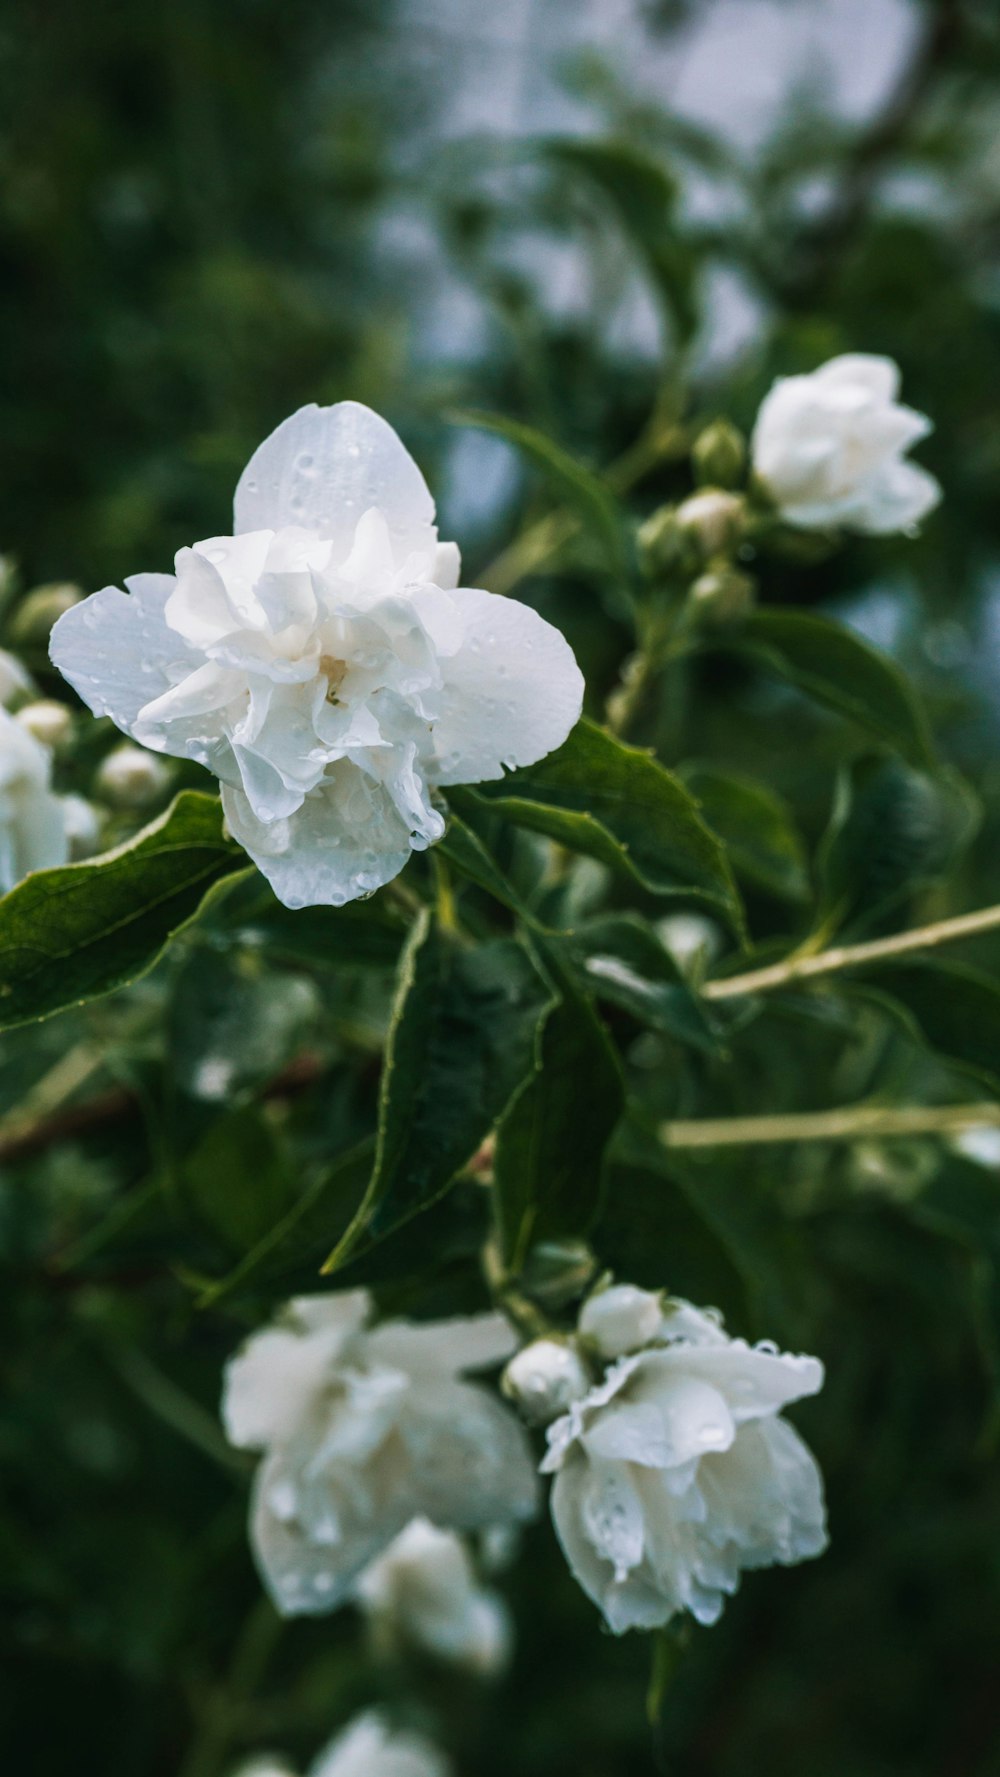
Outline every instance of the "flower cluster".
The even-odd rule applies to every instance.
[[[441,838],[445,820],[432,795],[436,787],[501,777],[505,768],[532,763],[563,742],[580,714],[584,682],[563,636],[522,603],[460,586],[457,546],[438,542],[433,503],[421,473],[388,423],[356,402],[328,408],[305,407],[282,424],[255,453],[236,488],[233,535],[209,538],[177,553],[174,575],[144,574],[104,589],[67,611],[52,630],[51,658],[87,704],[149,749],[197,760],[219,776],[228,825],[287,905],[341,904],[371,892],[398,874],[411,854]]]
[[[495,1365],[510,1355],[514,1342],[508,1323],[493,1315],[426,1323],[388,1322],[370,1329],[371,1301],[365,1290],[295,1298],[276,1323],[253,1336],[227,1367],[222,1412],[227,1435],[235,1446],[264,1453],[256,1475],[251,1512],[251,1539],[262,1576],[279,1610],[287,1614],[327,1612],[353,1595],[364,1572],[416,1518],[460,1531],[520,1522],[536,1510],[537,1486],[527,1441],[515,1417],[494,1394],[463,1379],[463,1372]],[[458,1655],[463,1636],[473,1634],[469,1622],[455,1625],[455,1595],[439,1599],[439,1632]]]
[[[506,1371],[507,1388],[539,1418],[547,1387],[552,1417],[542,1472],[555,1475],[550,1504],[556,1532],[573,1573],[615,1632],[661,1626],[686,1609],[702,1624],[715,1622],[744,1569],[796,1562],[822,1552],[826,1542],[822,1481],[812,1454],[780,1413],[786,1405],[821,1388],[824,1373],[819,1361],[728,1337],[716,1315],[624,1284],[595,1295],[584,1305],[573,1342],[539,1341],[518,1354]]]

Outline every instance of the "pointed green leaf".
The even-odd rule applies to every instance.
[[[564,977],[559,980],[560,999],[546,1019],[537,1039],[534,1071],[517,1094],[498,1127],[495,1160],[495,1215],[504,1265],[515,1275],[522,1269],[534,1242],[586,1236],[599,1211],[604,1177],[605,1151],[623,1107],[623,1087],[616,1054],[589,998]]]
[[[739,930],[742,924],[741,907],[722,843],[701,818],[697,804],[686,788],[648,753],[628,746],[589,720],[581,720],[561,748],[537,764],[507,774],[503,779],[448,793],[458,811],[487,805],[517,824],[544,833],[570,849],[591,855],[655,895],[702,899],[718,909]]]
[[[683,780],[697,799],[705,817],[726,845],[733,870],[747,882],[783,899],[799,902],[809,898],[809,880],[805,844],[786,801],[766,785],[737,773],[719,770],[715,766],[696,764],[683,769]]]
[[[30,875],[0,902],[0,1030],[38,1019],[106,993],[147,973],[173,936],[198,915],[209,893],[247,868],[246,855],[224,836],[219,799],[197,792],[183,791],[166,812],[127,843],[98,858]]]
[[[901,1008],[909,1028],[940,1056],[972,1072],[994,1090],[1000,1089],[1000,986],[993,979],[966,965],[909,959],[866,966],[856,977],[865,988],[871,987],[895,1009]]]
[[[587,987],[594,997],[621,1008],[645,1024],[703,1052],[717,1055],[724,1047],[721,1031],[703,997],[695,992],[649,924],[634,915],[615,915],[588,920],[573,931],[571,943]]]
[[[934,767],[934,755],[926,719],[914,688],[895,664],[841,625],[808,612],[767,607],[752,612],[739,632],[738,645],[766,667],[871,734],[893,746],[918,767]]]
[[[696,330],[699,318],[695,287],[696,262],[690,249],[679,237],[676,218],[678,189],[675,181],[661,164],[630,143],[616,140],[560,139],[547,145],[550,158],[587,177],[603,194],[616,211],[624,229],[646,263],[681,340],[688,340]]]
[[[628,578],[630,571],[629,548],[619,506],[612,492],[596,473],[586,467],[543,433],[522,422],[479,410],[459,410],[450,416],[454,423],[493,433],[514,446],[548,477],[558,495],[565,500],[600,544],[608,569],[617,576]]]
[[[887,914],[895,914],[911,895],[948,873],[975,832],[979,816],[978,804],[957,773],[946,771],[931,774],[915,770],[896,756],[864,755],[841,773],[830,823],[818,854],[823,897],[817,923],[824,933],[848,929],[853,938],[884,929]]]
[[[376,1160],[361,1207],[324,1267],[330,1272],[437,1200],[472,1157],[533,1065],[536,1029],[553,996],[523,946],[514,939],[496,939],[469,948],[426,910],[416,921],[401,961],[381,1089]]]

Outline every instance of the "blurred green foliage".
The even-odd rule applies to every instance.
[[[0,1047],[3,1686],[0,1731],[7,1766],[40,1777],[220,1777],[260,1746],[283,1746],[302,1766],[351,1710],[383,1696],[417,1712],[470,1777],[616,1777],[660,1769],[686,1777],[988,1777],[1000,1767],[995,1638],[1000,1602],[1000,1175],[933,1141],[865,1142],[684,1155],[650,1142],[650,1120],[995,1095],[998,939],[962,951],[988,978],[858,977],[840,994],[787,993],[709,1029],[676,968],[622,917],[665,912],[641,884],[609,890],[595,860],[561,879],[541,838],[472,793],[466,838],[536,919],[579,932],[569,1003],[595,954],[643,962],[645,997],[596,992],[644,1119],[616,1136],[596,1252],[625,1278],[721,1306],[733,1330],[822,1356],[828,1386],[798,1417],[828,1477],[833,1547],[822,1562],[750,1576],[716,1629],[692,1632],[648,1726],[649,1640],[606,1636],[542,1522],[503,1581],[519,1624],[515,1666],[497,1689],[430,1670],[373,1668],[355,1615],[278,1625],[246,1550],[246,1468],[223,1443],[215,1414],[223,1359],[285,1294],[317,1287],[318,1264],[353,1222],[368,1176],[403,915],[392,901],[290,916],[255,878],[236,877],[142,982],[3,1037]],[[854,939],[996,900],[1000,806],[997,638],[1000,487],[1000,20],[991,4],[927,3],[902,85],[873,125],[850,129],[804,107],[779,121],[765,155],[746,161],[589,66],[575,72],[596,116],[593,140],[465,141],[405,152],[435,93],[404,76],[389,0],[178,0],[168,8],[9,1],[0,23],[0,545],[20,563],[20,582],[109,583],[227,525],[232,484],[255,443],[302,400],[365,399],[397,422],[468,531],[470,571],[568,494],[560,451],[597,470],[620,459],[655,412],[663,434],[724,412],[746,428],[772,378],[845,350],[887,351],[902,364],[906,398],[936,422],[923,458],[945,485],[945,503],[919,539],[854,540],[841,552],[759,558],[763,623],[669,671],[641,710],[638,737],[680,770],[729,848],[756,945],[778,954],[815,928]],[[946,774],[900,738],[888,668],[870,692],[867,734],[772,666],[791,607],[851,617],[919,682]],[[485,1193],[467,1181],[343,1270],[376,1287],[385,1310],[434,1314],[481,1307]],[[629,652],[628,608],[600,520],[521,588],[573,641],[599,715]],[[463,349],[430,351],[423,275],[402,276],[384,244],[392,215],[429,237],[458,311],[477,320]],[[555,441],[554,477],[469,453],[448,411],[490,408]],[[736,272],[761,306],[759,338],[730,364],[703,352],[708,274]],[[623,344],[609,323],[627,277],[642,279],[663,321],[661,358]],[[635,483],[632,517],[690,491],[688,457],[668,451]],[[569,317],[546,300],[548,253],[571,247],[589,282]],[[511,925],[470,870],[462,916],[501,953]],[[725,221],[684,202],[696,180],[729,197]],[[72,766],[82,787],[108,735],[96,724]],[[429,864],[415,859],[406,880],[429,895]],[[48,690],[42,647],[24,649]]]

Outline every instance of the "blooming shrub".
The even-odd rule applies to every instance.
[[[991,585],[993,299],[933,305],[947,362],[977,366],[966,431],[908,301],[920,281],[902,237],[884,250],[873,304],[845,260],[836,305],[816,295],[845,210],[775,258],[736,223],[725,248],[772,285],[753,344],[731,365],[711,330],[718,235],[677,197],[674,166],[704,153],[618,101],[614,134],[532,143],[530,179],[463,152],[433,195],[455,278],[495,302],[489,364],[427,367],[415,309],[410,362],[384,343],[378,302],[332,337],[317,285],[246,282],[236,221],[198,267],[223,308],[215,329],[175,267],[170,300],[200,317],[177,363],[157,358],[156,325],[84,330],[135,374],[156,357],[164,427],[134,466],[106,446],[107,493],[55,501],[35,584],[0,562],[0,1210],[11,1403],[0,1418],[12,1503],[5,1536],[17,1768],[139,1777],[613,1777],[661,1765],[696,1776],[986,1773],[990,1544],[995,1538],[1000,1000],[985,946],[996,929],[991,705],[973,686],[991,669],[992,605],[976,630],[961,589]],[[580,311],[553,313],[544,253],[533,291],[503,254],[525,209],[587,241],[600,277],[573,280]],[[92,212],[110,232],[156,227],[155,184],[111,185]],[[656,361],[620,347],[640,277],[659,315]],[[180,412],[204,380],[214,392],[182,449]],[[860,153],[843,201],[864,206],[874,144]],[[44,221],[52,191],[39,174],[17,212]],[[958,1699],[948,1728],[931,1702],[939,1677]],[[274,211],[263,173],[253,228]],[[792,202],[768,169],[766,206]],[[238,289],[253,311],[228,337]],[[317,143],[294,176],[319,179]]]

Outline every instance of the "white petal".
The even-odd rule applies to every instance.
[[[432,729],[437,763],[432,776],[438,784],[471,783],[500,778],[504,769],[535,763],[563,743],[581,714],[584,683],[573,654],[563,635],[531,609],[517,601],[473,589],[460,589],[455,597],[466,627],[463,644],[455,655],[442,663],[444,678],[441,714]]]
[[[265,823],[256,818],[243,791],[224,784],[222,794],[224,812],[231,831],[263,873],[282,902],[292,908],[321,904],[338,906],[368,894],[394,878],[403,869],[411,853],[410,835],[385,787],[374,781],[349,759],[330,765],[322,782],[289,817]]]
[[[263,1580],[277,1609],[284,1615],[323,1615],[349,1599],[361,1571],[394,1539],[410,1517],[406,1499],[391,1487],[377,1501],[363,1472],[353,1471],[339,1478],[335,1471],[319,1480],[304,1480],[300,1450],[294,1445],[277,1445],[258,1467],[251,1495],[250,1541]]]
[[[373,506],[383,513],[400,560],[415,549],[432,555],[436,542],[434,505],[422,474],[391,426],[364,405],[348,401],[330,407],[306,406],[283,422],[255,452],[239,480],[234,501],[234,527],[237,532],[298,526],[334,540],[333,559],[345,559],[351,549],[359,519]]]
[[[412,1733],[391,1733],[375,1711],[361,1717],[331,1742],[310,1768],[308,1777],[449,1777],[449,1767],[446,1760],[422,1737]]]
[[[454,1376],[463,1372],[493,1367],[508,1358],[516,1348],[517,1338],[508,1320],[500,1314],[483,1314],[431,1322],[389,1321],[373,1330],[367,1341],[367,1348],[373,1360],[402,1368],[409,1374]]]
[[[824,1382],[824,1369],[819,1359],[752,1347],[737,1339],[718,1346],[675,1345],[644,1360],[663,1380],[670,1375],[708,1385],[723,1397],[736,1424],[777,1412],[790,1403],[818,1392]]]
[[[128,579],[129,594],[109,586],[69,609],[58,619],[51,634],[50,653],[54,664],[95,714],[109,716],[118,727],[130,734],[143,707],[203,664],[203,656],[190,648],[166,623],[163,610],[175,584],[173,576],[146,574]]]
[[[533,1459],[524,1430],[511,1409],[490,1392],[468,1383],[413,1382],[398,1424],[406,1449],[413,1502],[412,1515],[421,1514],[438,1524],[461,1531],[530,1518],[537,1508],[538,1490]]]
[[[459,585],[461,570],[461,553],[458,545],[453,542],[439,542],[436,548],[430,579],[435,586],[444,590],[455,590]]]
[[[871,479],[863,491],[855,510],[844,522],[852,528],[871,534],[883,535],[912,530],[940,503],[942,490],[935,477],[919,466],[905,461],[892,461]]]
[[[860,388],[884,401],[892,401],[898,392],[900,384],[900,370],[894,360],[886,356],[863,353],[846,353],[829,360],[814,373],[816,380],[826,386],[848,385]]]

